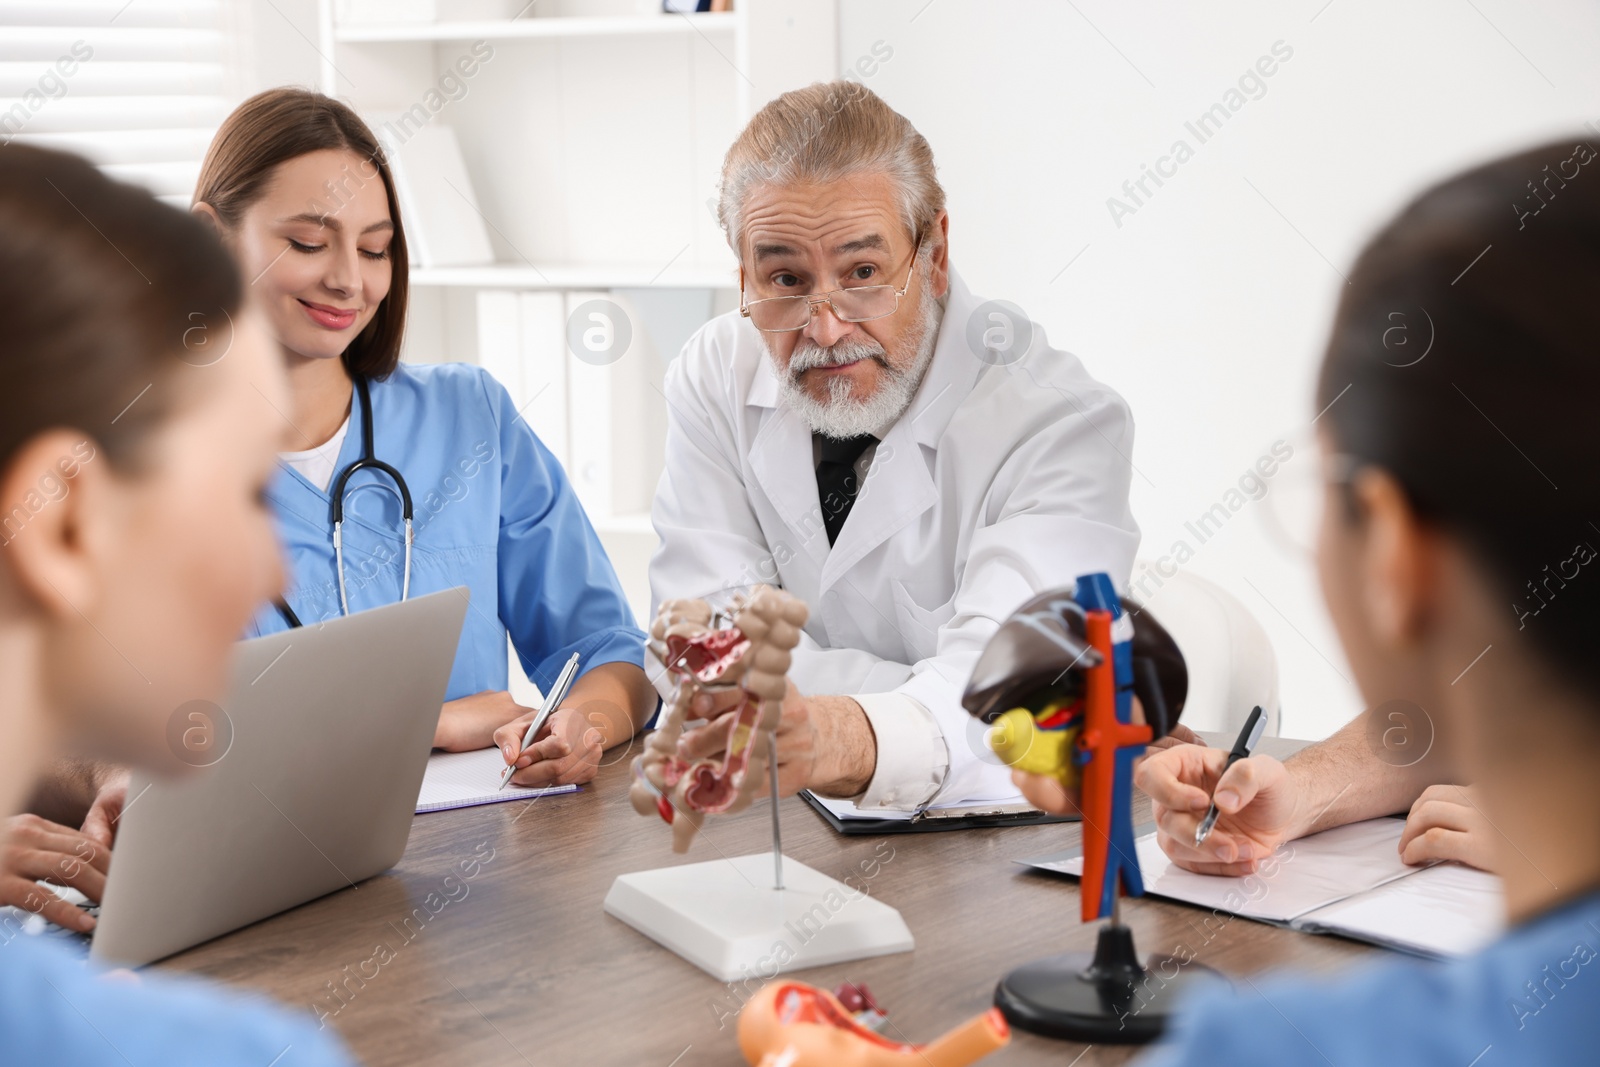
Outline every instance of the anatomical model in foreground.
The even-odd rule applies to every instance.
[[[966,1067],[1009,1043],[1010,1029],[1000,1011],[994,1007],[923,1046],[887,1038],[869,1025],[873,1013],[880,1020],[888,1017],[881,1009],[871,1013],[855,1012],[838,996],[803,983],[779,979],[765,984],[745,1005],[739,1017],[738,1034],[741,1050],[751,1067]],[[845,985],[840,993],[864,993],[863,987]],[[863,998],[876,1009],[868,994]]]
[[[724,616],[701,600],[664,601],[652,626],[650,649],[676,680],[676,689],[659,728],[646,740],[644,753],[634,760],[630,800],[639,814],[658,814],[673,827],[673,851],[684,853],[707,814],[734,812],[747,808],[768,766],[770,738],[779,721],[792,656],[808,614],[804,603],[783,591],[761,585],[746,596],[736,598]],[[742,698],[733,711],[701,729],[726,730],[725,744],[719,755],[690,762],[676,754],[689,708],[696,695],[736,689]],[[717,625],[730,616],[732,625]]]

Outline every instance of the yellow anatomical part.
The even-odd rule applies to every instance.
[[[1018,707],[1006,711],[994,720],[988,734],[988,742],[993,751],[1007,764],[1022,771],[1056,778],[1066,788],[1076,788],[1079,783],[1079,770],[1072,760],[1073,747],[1081,727],[1081,721],[1062,729],[1040,729],[1034,714],[1025,708]],[[1054,715],[1059,709],[1053,705],[1045,709],[1045,716]]]

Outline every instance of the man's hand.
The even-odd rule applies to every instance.
[[[565,704],[553,713],[526,750],[520,746],[528,725],[538,713],[531,711],[496,730],[493,739],[507,763],[519,767],[510,781],[518,786],[539,787],[589,782],[597,775],[604,744],[604,735],[598,726],[590,722],[578,708]]]
[[[1060,815],[1078,815],[1080,797],[1077,790],[1069,790],[1055,777],[1013,770],[1012,780],[1029,804],[1045,812]],[[1183,724],[1174,724],[1167,736],[1152,742],[1147,746],[1147,753],[1154,753],[1179,745],[1190,744],[1204,747],[1205,741]],[[1135,697],[1132,721],[1144,722],[1142,707]]]
[[[450,701],[443,705],[432,747],[453,752],[473,751],[497,745],[497,732],[520,717],[523,731],[535,711],[517,703],[507,691],[484,691],[474,695]],[[519,729],[516,740],[520,744],[522,734]]]
[[[1399,844],[1400,857],[1408,865],[1419,866],[1441,861],[1453,861],[1490,872],[1495,870],[1492,842],[1493,828],[1472,798],[1469,788],[1455,785],[1434,785],[1426,789],[1410,809]]]
[[[829,796],[854,796],[866,788],[876,768],[876,739],[860,705],[848,696],[805,697],[789,679],[776,732],[780,796],[789,796],[807,788]],[[686,730],[678,744],[678,756],[689,761],[718,756],[723,750],[741,693],[731,690],[697,694],[689,709],[689,718],[710,718],[712,722],[695,730]],[[767,796],[771,792],[769,775],[765,772],[755,787],[754,796]]]
[[[779,787],[780,796],[790,796],[810,786],[817,762],[819,739],[808,701],[790,680],[787,685],[776,732]],[[736,712],[730,709],[738,704],[743,694],[735,690],[697,694],[689,709],[690,717],[712,719],[706,725],[685,732],[680,738],[677,751],[680,758],[690,762],[706,758],[725,757],[724,749]],[[770,772],[763,766],[753,796],[770,795]]]
[[[86,932],[94,927],[95,919],[36,883],[40,879],[77,889],[96,903],[103,895],[110,857],[110,850],[86,834],[26,813],[6,820],[5,839],[0,848],[0,905],[14,905],[73,931]]]
[[[1180,744],[1149,755],[1135,767],[1134,783],[1152,798],[1158,841],[1163,851],[1179,866],[1199,873],[1221,875],[1248,875],[1285,840],[1298,836],[1296,828],[1301,806],[1299,786],[1277,759],[1259,754],[1239,761],[1222,774],[1229,755],[1227,750]],[[1202,846],[1195,848],[1193,835],[1214,797],[1221,816]]]
[[[1179,744],[1191,744],[1204,747],[1206,743],[1200,736],[1186,726],[1180,723],[1175,723],[1165,737],[1150,742],[1147,748],[1147,752],[1151,753],[1164,750]]]
[[[1012,780],[1027,801],[1036,808],[1051,814],[1064,815],[1079,814],[1079,790],[1067,790],[1056,777],[1012,770]]]

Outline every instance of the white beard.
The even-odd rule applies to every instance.
[[[799,341],[791,354],[787,371],[780,370],[780,395],[785,404],[798,413],[814,433],[840,439],[877,432],[897,420],[909,406],[934,354],[943,310],[926,284],[929,278],[923,273],[918,320],[898,347],[904,352],[915,353],[909,361],[890,361],[883,346],[871,338],[840,342],[827,350],[807,340]],[[830,399],[819,402],[800,383],[802,373],[815,367],[844,365],[861,359],[874,359],[882,370],[878,387],[870,397],[857,398],[853,382],[839,376],[829,382]],[[765,335],[759,337],[770,359],[772,354]]]

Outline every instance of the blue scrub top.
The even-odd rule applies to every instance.
[[[1346,1065],[1389,1064],[1453,1067],[1596,1062],[1597,1022],[1600,1017],[1600,897],[1597,893],[1518,926],[1475,956],[1439,964],[1403,958],[1356,970],[1350,977],[1320,980],[1260,978],[1239,982],[1233,993],[1213,992],[1184,1003],[1172,1032],[1144,1063],[1145,1067],[1214,1064],[1242,1067],[1296,1063]]]
[[[0,1061],[9,1064],[70,1064],[76,1067],[292,1067],[344,1067],[353,1063],[330,1030],[319,1031],[308,1012],[297,1018],[262,1001],[196,982],[146,972],[136,981],[102,978],[96,966],[74,956],[68,947],[9,929],[0,931]]]
[[[563,469],[516,410],[506,390],[480,367],[449,363],[426,365],[401,364],[387,380],[370,382],[376,458],[397,468],[405,478],[413,500],[414,538],[410,595],[417,596],[465,584],[471,599],[445,700],[508,686],[507,632],[530,679],[547,692],[571,652],[580,653],[583,672],[610,661],[643,665],[645,636],[635,623],[616,574]],[[346,586],[352,612],[393,603],[400,598],[404,551],[400,496],[391,479],[367,468],[352,476],[346,490],[343,530]],[[286,599],[304,625],[341,615],[331,529],[331,496],[285,464],[269,490],[292,569]],[[360,405],[353,402],[350,423],[336,465],[336,475],[361,455],[363,429]],[[282,631],[288,623],[269,605],[254,620],[251,636]]]

